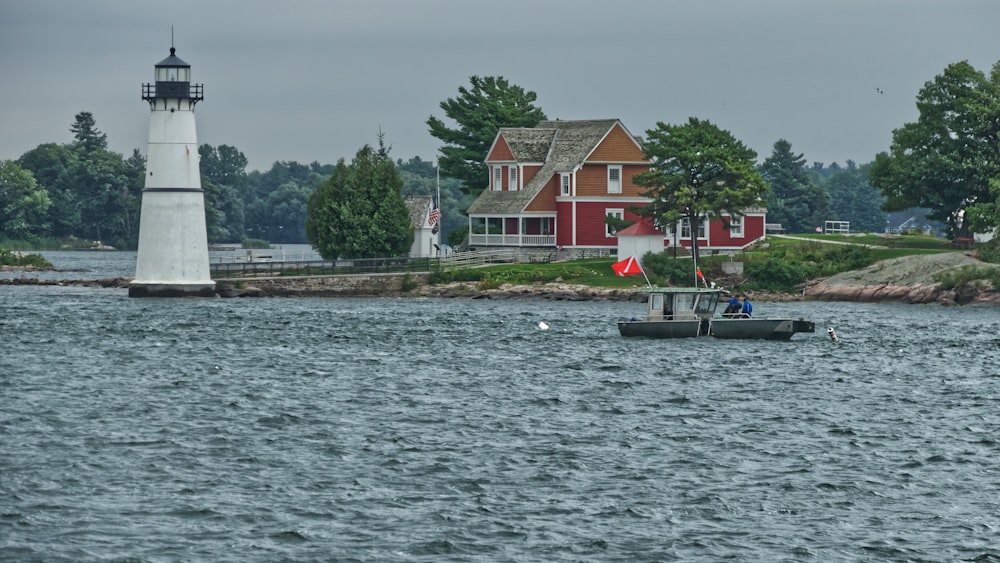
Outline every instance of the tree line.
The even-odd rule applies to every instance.
[[[122,249],[134,249],[137,245],[142,190],[147,159],[136,148],[128,158],[107,149],[107,135],[99,130],[91,112],[79,112],[70,128],[74,141],[65,144],[47,143],[25,152],[18,160],[0,161],[0,240],[27,242],[37,247],[77,240],[80,247],[91,246],[96,242]],[[209,243],[238,243],[250,239],[277,244],[309,243],[306,231],[307,204],[311,195],[333,175],[337,165],[277,161],[266,171],[248,171],[246,156],[233,145],[199,145],[201,181],[204,193]],[[403,182],[399,192],[405,195],[438,195],[438,173],[434,164],[415,157],[394,163]],[[442,225],[444,233],[462,228],[466,223],[463,212],[475,198],[462,192],[460,182],[451,178],[440,178]]]
[[[647,132],[643,144],[653,169],[635,180],[647,189],[652,203],[639,211],[663,222],[685,217],[696,221],[762,203],[768,208],[768,223],[780,223],[788,233],[811,232],[828,220],[847,220],[854,231],[880,232],[886,228],[887,212],[925,208],[929,218],[946,223],[949,236],[967,236],[970,231],[987,232],[1000,222],[1000,62],[988,76],[963,62],[950,65],[917,93],[918,120],[894,131],[891,148],[866,164],[808,165],[804,155],[795,153],[789,140],[779,139],[763,162],[727,131],[696,117],[681,125],[658,124]],[[377,226],[393,238],[410,227],[396,195],[436,195],[440,177],[442,229],[453,244],[465,236],[465,210],[489,181],[483,160],[500,127],[532,127],[547,117],[534,103],[538,96],[499,77],[472,77],[470,87],[459,87],[459,95],[438,104],[454,127],[434,115],[426,121],[431,135],[441,141],[440,169],[418,157],[393,162],[380,132],[378,149],[364,145],[350,163],[342,159],[335,164],[275,162],[268,171],[247,171],[247,159],[235,146],[199,146],[209,242],[233,242],[255,239],[276,243],[314,243],[327,222],[352,214],[371,225],[383,221],[406,221],[402,228]],[[127,158],[107,150],[107,139],[89,112],[80,112],[71,126],[73,143],[40,145],[13,161],[0,161],[0,241],[76,237],[130,249],[135,247],[145,160],[137,149]],[[375,251],[406,253],[406,245],[383,241],[365,251],[355,240],[351,251],[326,249],[328,253]],[[394,203],[383,210],[365,201],[377,193]],[[372,174],[379,184],[376,192],[358,172]],[[355,237],[371,237],[352,227]]]

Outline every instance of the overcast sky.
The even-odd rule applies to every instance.
[[[500,76],[538,95],[537,105],[553,120],[620,118],[633,134],[642,135],[658,122],[682,123],[692,116],[713,121],[758,152],[760,161],[769,156],[775,140],[785,139],[810,162],[868,162],[890,146],[892,130],[916,119],[915,98],[919,89],[949,64],[964,60],[987,74],[1000,57],[1000,0],[507,0],[499,3],[476,0],[166,0],[0,0],[0,160],[17,158],[40,143],[71,143],[69,128],[78,112],[91,111],[113,150],[128,156],[135,147],[146,153],[149,108],[141,99],[141,83],[153,81],[153,66],[169,54],[172,25],[177,55],[192,67],[192,82],[204,84],[205,100],[197,105],[198,143],[235,146],[248,157],[251,170],[266,170],[276,161],[335,163],[340,158],[350,159],[363,144],[376,144],[381,129],[396,158],[433,160],[441,143],[427,132],[428,116],[445,117],[438,104],[469,84],[470,75]]]

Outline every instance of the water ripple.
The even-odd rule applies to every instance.
[[[4,340],[0,371],[0,559],[21,561],[130,560],[534,560],[997,560],[1000,395],[998,315],[986,309],[808,303],[757,304],[763,314],[809,316],[820,326],[835,326],[843,342],[835,346],[824,334],[800,335],[790,342],[657,341],[619,338],[612,320],[631,313],[632,303],[365,299],[129,300],[119,291],[27,286],[0,294]]]

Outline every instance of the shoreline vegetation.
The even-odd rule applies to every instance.
[[[818,301],[839,301],[854,302],[1000,306],[1000,287],[988,280],[1000,277],[1000,265],[982,262],[964,251],[930,254],[915,254],[882,260],[863,268],[809,280],[793,291],[751,290],[733,288],[720,284],[724,288],[749,294],[753,300],[763,302]],[[517,299],[639,301],[645,298],[644,285],[634,284],[627,287],[604,287],[556,280],[531,283],[484,283],[480,281],[454,281],[443,283],[409,283],[404,290],[367,294],[359,293],[354,296],[380,296],[426,298]],[[18,278],[0,279],[0,285],[31,285],[76,286],[113,289],[127,289],[131,278],[82,279],[78,280],[49,280],[22,276]],[[310,296],[300,290],[284,293],[279,290],[265,290],[255,287],[252,280],[219,280],[218,295],[225,297],[257,297]],[[35,266],[4,266],[4,270],[11,269],[27,272],[41,269]]]
[[[706,255],[698,263],[709,280],[734,293],[748,293],[755,301],[843,301],[897,303],[938,303],[948,305],[1000,305],[1000,264],[979,260],[980,255],[990,260],[997,253],[995,241],[974,249],[957,249],[947,240],[919,234],[887,235],[866,233],[850,235],[819,235],[773,236],[747,252],[734,255]],[[635,301],[644,299],[645,280],[640,276],[617,277],[610,268],[613,258],[536,263],[509,263],[459,269],[444,269],[420,278],[404,275],[401,283],[391,287],[382,283],[338,293],[329,288],[312,290],[292,280],[303,280],[294,276],[269,278],[219,279],[217,293],[224,297],[332,296],[372,296],[498,299],[601,300]],[[63,280],[48,280],[30,276],[30,272],[55,269],[41,255],[0,249],[0,268],[22,272],[18,278],[0,279],[0,285],[70,285],[109,288],[128,288],[130,278]],[[653,286],[680,286],[693,282],[691,258],[674,258],[667,253],[645,257],[644,267]],[[740,262],[739,273],[725,273],[733,261]]]

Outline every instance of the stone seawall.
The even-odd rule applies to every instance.
[[[401,295],[413,290],[416,285],[426,285],[429,281],[429,273],[385,273],[384,274],[338,275],[301,277],[263,277],[217,280],[216,292],[223,297],[251,297],[270,296],[281,297],[302,296],[325,297],[360,297]]]

